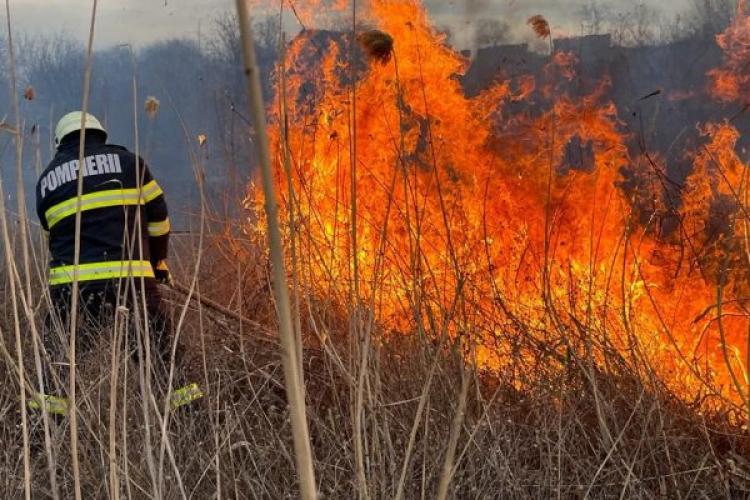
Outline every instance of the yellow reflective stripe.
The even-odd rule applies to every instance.
[[[145,203],[149,203],[155,199],[159,196],[163,194],[163,191],[155,180],[153,180],[143,186],[142,191],[142,196]]]
[[[157,237],[165,235],[169,233],[171,229],[170,220],[166,219],[163,221],[157,222],[153,222],[148,224],[148,232],[149,236],[153,237]]]
[[[51,414],[64,415],[67,413],[67,409],[68,403],[66,398],[38,393],[31,397],[27,402],[27,408],[34,410],[41,410]]]
[[[205,394],[196,383],[191,383],[191,384],[175,390],[171,399],[171,406],[173,410],[191,403],[199,399],[203,398]]]
[[[116,206],[133,205],[139,205],[138,189],[117,189],[115,190],[107,190],[86,194],[81,197],[81,210],[85,211]],[[45,213],[45,217],[49,228],[51,228],[65,218],[75,214],[77,209],[77,197],[73,197],[50,208]]]
[[[147,261],[110,261],[104,262],[82,264],[78,266],[78,280],[81,282],[98,280],[117,279],[131,277],[139,277],[154,278],[154,272],[151,263]],[[58,285],[72,283],[74,278],[75,265],[50,268],[49,285]]]
[[[140,198],[138,188],[107,190],[81,195],[81,212],[85,211],[108,207],[144,204],[152,201],[164,193],[156,181],[152,180],[142,187]],[[44,214],[50,229],[62,220],[76,213],[77,207],[77,197],[73,197],[50,208]]]

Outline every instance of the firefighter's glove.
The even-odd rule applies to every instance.
[[[173,283],[172,279],[166,260],[159,260],[154,267],[155,278],[159,283],[171,286]]]

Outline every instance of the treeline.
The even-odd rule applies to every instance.
[[[252,144],[249,138],[237,26],[234,16],[227,14],[214,19],[211,30],[202,38],[166,40],[143,47],[115,46],[95,51],[89,109],[107,124],[111,141],[135,149],[137,124],[139,149],[164,185],[176,213],[190,212],[197,204],[198,196],[193,166],[204,168],[209,198],[223,212],[237,210],[253,164]],[[735,6],[734,0],[691,0],[691,8],[665,39],[651,36],[661,16],[643,14],[649,9],[640,3],[633,8],[638,15],[617,15],[603,3],[591,0],[580,11],[583,35],[611,31],[611,42],[599,47],[596,37],[582,37],[572,45],[583,64],[583,75],[596,82],[606,73],[613,78],[612,96],[627,122],[633,117],[633,103],[648,107],[661,100],[639,101],[639,97],[657,89],[678,89],[686,94],[705,85],[705,69],[719,63],[721,56],[713,36],[730,22]],[[18,87],[25,141],[24,160],[26,185],[31,191],[36,181],[36,141],[40,142],[41,164],[45,166],[53,153],[52,138],[55,121],[64,113],[81,107],[85,53],[83,44],[66,35],[38,37],[16,35]],[[533,51],[533,46],[503,45],[510,33],[491,18],[477,24],[478,46],[490,45],[479,50],[462,82],[468,94],[474,94],[498,78],[521,74],[540,74],[548,56]],[[668,103],[672,112],[652,115],[660,121],[652,144],[672,144],[675,135],[682,137],[677,129],[696,122],[714,108],[716,104],[693,100]],[[279,38],[277,17],[270,17],[256,22],[256,44],[267,98],[272,98],[272,84]],[[0,167],[9,201],[14,205],[15,178],[13,138],[0,127]],[[9,73],[6,37],[0,36],[0,95],[9,96]],[[0,116],[8,125],[14,123],[11,99],[0,99]],[[151,95],[159,102],[158,111],[147,114],[144,104]],[[319,32],[321,38],[338,37],[338,32]]]
[[[241,196],[249,175],[251,148],[245,114],[246,107],[235,18],[228,15],[215,19],[212,32],[204,38],[167,40],[140,48],[119,45],[94,52],[89,110],[102,120],[110,133],[110,141],[136,149],[136,123],[139,149],[163,184],[176,211],[183,212],[195,206],[198,198],[194,172],[194,166],[204,169],[211,202],[218,203]],[[17,37],[15,48],[17,63],[18,86],[17,91],[23,121],[25,184],[29,190],[36,184],[36,151],[40,149],[42,169],[53,155],[54,124],[63,113],[81,108],[86,47],[68,35],[60,34],[52,37]],[[276,26],[272,20],[264,20],[257,25],[259,59],[265,78],[267,95],[271,94],[271,74],[274,68],[278,42]],[[4,139],[0,134],[0,171],[5,182],[6,199],[15,204],[15,150],[12,146],[12,134],[5,134]],[[0,87],[8,98],[0,100],[0,115],[9,127],[14,124],[13,107],[10,98],[10,70],[7,43],[3,40],[0,50],[3,70],[0,74]],[[144,102],[153,96],[152,103],[148,112]]]
[[[637,47],[669,44],[687,39],[710,38],[723,31],[729,24],[737,8],[737,0],[686,0],[677,12],[669,1],[659,5],[655,2],[607,0],[584,0],[573,10],[572,15],[576,22],[571,24],[577,27],[564,36],[583,36],[609,33],[614,44],[621,47]],[[524,42],[529,43],[538,51],[545,51],[545,42],[535,38],[525,25],[514,25],[501,17],[487,15],[485,3],[484,8],[467,12],[467,22],[470,32],[468,41],[474,50],[504,44]],[[451,39],[455,38],[450,27],[441,27]],[[549,21],[556,25],[561,20],[551,17]],[[541,8],[540,13],[544,14],[545,9]]]

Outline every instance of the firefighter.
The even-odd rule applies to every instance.
[[[135,313],[145,301],[152,347],[157,375],[166,373],[171,353],[170,330],[159,290],[159,283],[170,283],[171,279],[167,264],[170,224],[164,193],[144,161],[123,147],[107,144],[107,131],[93,115],[75,111],[62,116],[55,129],[56,154],[39,178],[36,189],[37,212],[42,228],[48,233],[50,258],[49,285],[55,316],[61,320],[58,326],[68,324],[71,305],[74,264],[79,177],[82,177],[80,252],[78,271],[80,327],[77,331],[77,351],[84,352],[89,348],[100,326],[113,319],[115,307],[124,306]],[[37,408],[46,399],[53,413],[64,413],[65,399],[38,394],[36,400]],[[81,122],[86,129],[83,161],[79,166]],[[187,389],[187,398],[195,387]],[[53,353],[60,350],[46,346]]]

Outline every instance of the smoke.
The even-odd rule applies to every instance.
[[[488,0],[466,0],[465,5],[465,11],[467,18],[472,18],[477,15],[483,14],[491,2]]]
[[[462,2],[446,2],[438,0],[426,0],[426,4],[431,15],[437,19],[443,19],[447,21],[441,29],[451,34],[451,42],[458,47],[470,49],[474,51],[483,46],[498,44],[507,41],[510,28],[497,13],[498,0],[466,0]]]
[[[425,0],[430,16],[452,35],[451,43],[458,48],[474,50],[488,46],[510,43],[528,43],[532,50],[544,52],[548,44],[539,42],[525,23],[533,15],[543,15],[549,22],[554,39],[592,34],[611,33],[616,44],[631,46],[662,43],[698,35],[710,38],[725,29],[736,10],[737,0],[674,0],[670,2],[662,2],[658,0],[641,0],[634,2],[623,0],[570,0],[566,1],[542,0],[470,0],[449,2],[438,0]]]
[[[670,30],[682,33],[686,31],[713,33],[721,31],[736,7],[737,0],[639,0],[635,2],[625,0],[424,0],[432,19],[455,37],[450,41],[458,48],[476,48],[490,40],[511,43],[529,42],[534,46],[534,38],[525,23],[530,16],[541,14],[548,19],[555,35],[580,35],[585,21],[580,14],[590,5],[598,6],[598,12],[602,17],[599,29],[593,29],[587,22],[588,31],[602,31],[609,28],[606,24],[628,19],[627,13],[640,4],[664,12],[664,23],[675,25]],[[127,42],[137,46],[144,46],[154,41],[177,37],[191,38],[210,25],[210,19],[227,8],[226,0],[177,0],[147,2],[132,0],[124,0],[103,6],[97,20],[102,30],[97,36],[97,43],[101,48]],[[53,32],[59,30],[72,34],[80,40],[80,33],[85,33],[86,16],[81,16],[90,6],[87,0],[69,0],[61,3],[42,0],[24,0],[13,7],[15,28],[32,36],[46,34],[50,31],[48,19],[55,19]],[[350,0],[298,0],[293,2],[302,21],[312,28],[332,28],[342,7],[350,5]],[[258,16],[269,11],[278,12],[279,0],[249,0],[251,4],[259,8]],[[298,27],[297,19],[293,19],[292,27]],[[362,0],[361,5],[367,5],[367,0]],[[285,2],[288,11],[290,3]],[[495,26],[482,26],[489,23]]]

